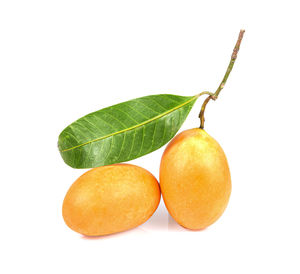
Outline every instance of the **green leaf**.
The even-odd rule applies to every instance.
[[[142,97],[105,108],[87,115],[74,122],[64,129],[59,136],[58,147],[62,157],[66,164],[74,168],[89,168],[128,161],[142,156],[156,150],[168,142],[177,132],[186,118],[198,96],[187,97],[165,94]]]

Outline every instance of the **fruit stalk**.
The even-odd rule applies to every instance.
[[[231,56],[230,62],[228,66],[225,74],[219,86],[215,92],[211,95],[208,96],[205,100],[202,105],[201,110],[199,114],[200,122],[200,128],[203,129],[204,127],[204,120],[205,122],[204,114],[207,103],[212,99],[212,100],[216,100],[218,97],[221,91],[224,87],[232,69],[237,58],[237,56],[240,46],[245,30],[240,30],[238,39],[233,50],[233,52]]]

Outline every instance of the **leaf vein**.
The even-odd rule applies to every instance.
[[[136,134],[137,130],[135,128],[134,133],[132,144],[130,151],[130,152],[127,158],[130,159],[130,158],[134,144]]]
[[[124,132],[132,130],[145,125],[160,118],[165,116],[170,113],[188,104],[194,100],[195,100],[199,97],[195,96],[183,103],[165,112],[154,117],[139,124],[125,129],[119,130],[113,129],[117,131],[106,135],[86,142],[73,147],[62,150],[62,152],[68,151],[86,145],[90,143],[96,142],[106,138],[111,137],[115,135],[120,134]],[[96,116],[98,120],[99,119],[100,119],[109,125],[113,128],[113,127],[101,118]]]
[[[146,116],[142,113],[136,110],[129,105],[126,107],[128,107],[137,113],[138,113],[147,119],[148,119],[150,118]]]

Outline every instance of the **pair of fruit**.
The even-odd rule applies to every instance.
[[[135,227],[147,221],[153,214],[159,205],[161,192],[170,215],[183,227],[195,230],[205,228],[213,223],[221,216],[227,205],[231,191],[231,182],[229,169],[225,154],[219,144],[202,129],[196,128],[181,132],[170,142],[163,154],[160,167],[160,186],[152,174],[143,168],[128,164],[117,164],[95,168],[87,172],[77,179],[67,193],[63,203],[63,216],[67,225],[75,231],[88,236],[100,236],[124,231]]]

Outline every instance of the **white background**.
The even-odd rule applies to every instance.
[[[96,1],[30,0],[26,1],[2,0],[0,4],[0,49],[1,173],[0,206],[1,212],[0,273],[299,273],[300,232],[299,115],[299,72],[300,54],[298,1],[231,1],[177,1],[173,0],[147,1]],[[229,206],[221,219],[204,231],[192,232],[181,228],[170,218],[162,202],[155,214],[148,222],[133,230],[115,235],[90,239],[73,232],[64,224],[61,214],[62,201],[68,188],[85,170],[74,170],[63,163],[57,148],[58,135],[68,124],[88,113],[110,105],[141,96],[162,93],[193,95],[205,90],[215,91],[224,74],[240,28],[246,29],[239,56],[225,88],[216,102],[209,102],[206,113],[206,131],[220,143],[227,155],[231,170],[233,189]],[[164,147],[157,151],[131,162],[146,168],[158,177],[159,163]],[[198,114],[202,100],[198,100],[181,130],[199,126]]]

